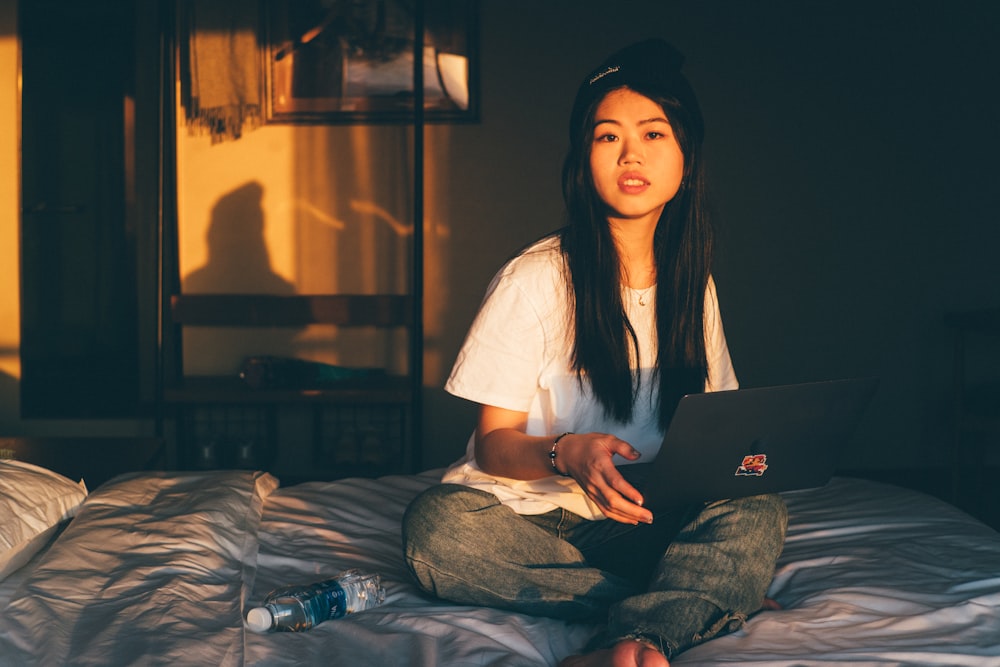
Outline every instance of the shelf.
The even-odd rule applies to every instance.
[[[197,404],[290,404],[313,403],[353,403],[386,404],[409,403],[412,395],[411,379],[405,376],[381,375],[375,377],[346,380],[323,386],[296,388],[252,388],[235,376],[187,376],[179,386],[164,388],[165,403],[186,405]]]
[[[287,296],[252,294],[173,294],[170,299],[173,322],[195,326],[240,327],[254,327],[297,326],[313,324],[327,324],[339,326],[353,326],[395,327],[409,325],[412,314],[412,300],[410,296],[393,294],[359,295],[293,295]]]

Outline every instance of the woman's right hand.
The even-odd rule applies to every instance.
[[[607,518],[629,524],[652,523],[653,514],[642,506],[643,500],[642,494],[624,478],[613,462],[613,455],[617,455],[634,462],[641,454],[627,442],[609,434],[597,433],[579,434],[567,434],[558,441],[556,461],[560,471],[574,478],[584,491],[600,508]]]
[[[653,514],[642,506],[643,499],[641,493],[625,480],[613,463],[613,456],[617,454],[630,461],[638,459],[640,455],[630,444],[610,434],[598,433],[572,433],[562,437],[556,447],[555,465],[558,471],[574,478],[583,490],[609,519],[629,524],[652,523]],[[550,453],[556,436],[530,436],[526,434],[527,414],[482,404],[476,435],[476,460],[480,467],[489,473],[516,479],[537,479],[554,474]]]

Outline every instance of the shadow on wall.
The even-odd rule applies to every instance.
[[[265,221],[262,205],[264,190],[259,182],[251,181],[220,197],[212,209],[206,240],[208,259],[206,264],[190,272],[183,280],[183,291],[191,293],[250,293],[288,295],[295,293],[295,286],[273,271],[264,236]]]
[[[251,181],[221,196],[212,209],[210,222],[206,236],[207,262],[189,273],[182,281],[182,292],[187,293],[222,293],[292,295],[296,292],[295,286],[273,270],[264,235],[265,220],[262,205],[264,189],[259,182]],[[192,328],[184,330],[184,364],[186,374],[236,374],[244,357],[265,354],[280,356],[293,356],[294,343],[298,330],[293,328],[250,329]]]

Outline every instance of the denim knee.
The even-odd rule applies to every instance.
[[[726,554],[732,566],[729,574],[737,584],[732,589],[742,590],[743,605],[742,612],[751,613],[762,600],[773,575],[775,563],[783,548],[787,525],[787,509],[783,498],[775,493],[721,501],[707,506],[701,517],[707,522],[697,528],[692,540],[696,543],[704,539],[711,541],[718,540],[716,552],[720,555]]]
[[[430,572],[423,564],[432,562],[438,569],[449,570],[449,560],[457,556],[457,548],[462,542],[460,523],[457,519],[462,514],[499,503],[495,496],[469,487],[451,484],[439,484],[425,490],[412,501],[405,511],[402,522],[402,544],[404,561],[414,578],[424,591],[437,595],[436,586]]]
[[[783,499],[775,494],[710,502],[669,546],[647,593],[629,598],[614,606],[609,616],[608,636],[612,642],[625,637],[654,638],[668,657],[699,643],[740,628],[749,615],[759,610],[773,575],[775,563],[782,550],[787,523],[787,511]]]
[[[779,555],[783,547],[788,523],[788,511],[784,500],[779,494],[768,494],[727,501],[734,505],[737,513],[746,516],[746,527],[757,536],[757,546],[763,551],[759,554],[765,561],[770,560],[772,565]]]

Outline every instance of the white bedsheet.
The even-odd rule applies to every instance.
[[[410,581],[400,556],[399,520],[410,498],[438,479],[439,470],[420,475],[304,484],[269,492],[268,478],[235,473],[129,479],[96,492],[58,542],[0,587],[0,664],[171,665],[527,666],[552,665],[585,644],[594,627],[446,603],[423,596]],[[671,661],[676,665],[949,665],[1000,666],[1000,535],[944,503],[924,495],[866,481],[838,478],[825,488],[786,495],[790,513],[790,532],[770,592],[786,609],[754,616],[743,630],[695,648]],[[320,578],[350,567],[382,573],[388,596],[381,607],[319,626],[306,633],[251,634],[243,629],[241,615],[275,586]],[[159,491],[139,493],[151,484]]]
[[[956,509],[929,496],[862,480],[836,479],[824,488],[786,494],[791,519],[785,546],[769,593],[786,609],[758,615],[741,631],[692,649],[672,663],[679,665],[815,666],[820,665],[967,665],[989,667],[1000,666],[1000,535]]]

